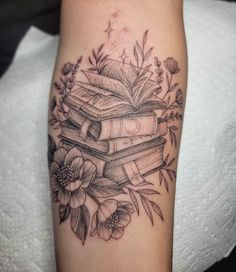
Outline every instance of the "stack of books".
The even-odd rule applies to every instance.
[[[111,179],[119,183],[123,183],[128,181],[135,185],[141,184],[145,181],[144,177],[150,173],[159,169],[163,164],[163,149],[166,141],[162,136],[167,133],[167,124],[156,115],[155,110],[163,109],[165,106],[162,100],[157,98],[153,93],[157,86],[155,82],[150,79],[150,73],[141,79],[139,84],[136,84],[137,80],[137,75],[130,65],[117,61],[109,59],[101,74],[91,71],[82,71],[87,78],[88,82],[77,81],[78,88],[65,98],[64,102],[68,107],[67,120],[62,123],[61,137],[62,141],[65,146],[77,146],[80,150],[85,158],[90,160],[97,166],[97,176]]]

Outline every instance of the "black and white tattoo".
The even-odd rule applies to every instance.
[[[168,193],[170,182],[175,180],[176,174],[174,168],[175,158],[171,158],[164,150],[167,142],[175,149],[177,145],[177,139],[178,121],[182,121],[183,93],[175,77],[180,70],[178,63],[173,57],[168,57],[163,61],[156,57],[152,57],[154,47],[148,47],[148,31],[145,31],[141,41],[135,41],[132,55],[128,55],[126,48],[119,54],[119,59],[113,58],[111,54],[106,53],[106,42],[93,50],[91,55],[87,59],[88,68],[81,70],[81,66],[84,61],[81,56],[75,63],[66,63],[62,68],[59,80],[54,83],[54,89],[50,104],[50,114],[49,123],[50,129],[48,158],[50,166],[51,184],[53,200],[59,204],[60,223],[68,221],[73,232],[84,244],[88,234],[92,237],[97,236],[105,241],[121,238],[134,213],[139,215],[140,209],[144,210],[153,225],[155,214],[164,222],[162,210],[157,201],[157,196],[161,194],[153,188],[154,184],[149,181],[148,176],[154,172],[159,172],[159,186],[164,185]],[[114,30],[109,20],[106,31],[108,40]],[[82,81],[78,80],[77,73],[82,73],[86,78]]]

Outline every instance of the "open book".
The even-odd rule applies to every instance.
[[[158,109],[165,109],[165,103],[153,94],[157,87],[155,82],[149,79],[151,73],[149,71],[138,84],[134,83],[137,77],[129,64],[123,64],[120,62],[112,60],[108,60],[105,68],[101,74],[93,73],[95,72],[84,71],[89,83],[77,81],[78,89],[65,98],[65,103],[72,107],[82,111],[92,120],[99,120],[139,112],[152,111]],[[130,87],[135,85],[135,87]]]

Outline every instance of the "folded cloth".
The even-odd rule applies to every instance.
[[[236,66],[236,32],[232,30],[236,22],[236,5],[212,0],[185,1],[185,20],[189,53],[189,85],[178,171],[174,235],[174,272],[201,272],[228,254],[236,242],[236,120],[235,72]],[[46,155],[47,149],[47,106],[52,72],[55,59],[58,39],[32,27],[22,41],[18,49],[13,63],[0,82],[0,185],[1,189],[0,202],[0,272],[50,272],[55,271],[55,266],[49,186]]]

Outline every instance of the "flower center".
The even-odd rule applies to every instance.
[[[69,165],[65,165],[63,166],[58,170],[56,174],[58,182],[62,187],[64,187],[70,183],[75,175],[74,171],[73,167],[72,169]]]
[[[105,226],[110,229],[111,228],[116,227],[117,223],[119,222],[120,216],[118,212],[113,213],[107,220],[106,219]]]

